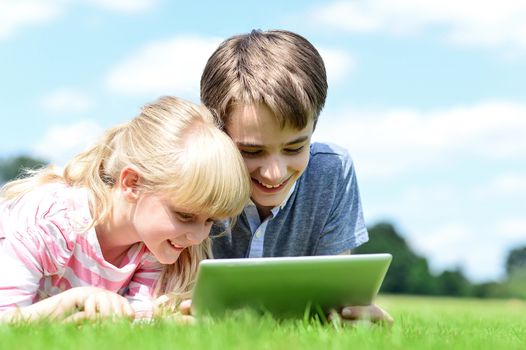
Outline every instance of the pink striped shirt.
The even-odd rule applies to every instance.
[[[26,306],[74,287],[85,286],[97,286],[121,294],[127,298],[138,315],[150,314],[152,310],[153,292],[154,285],[160,274],[162,266],[142,243],[135,244],[129,250],[121,265],[117,267],[104,260],[94,227],[85,232],[81,231],[91,220],[87,190],[71,187],[58,183],[52,183],[41,186],[17,199],[6,201],[0,201],[0,311]]]

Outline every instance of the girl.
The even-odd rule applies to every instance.
[[[148,317],[152,315],[155,296],[170,295],[169,306],[174,306],[178,300],[189,296],[199,261],[207,257],[209,248],[208,236],[213,220],[237,216],[249,198],[250,181],[242,159],[230,138],[220,131],[210,113],[203,107],[172,97],[165,97],[143,107],[141,114],[129,122],[108,130],[98,144],[71,160],[61,172],[49,167],[34,173],[29,177],[8,183],[2,189],[0,200],[0,317],[3,321],[50,319],[89,319],[106,316]]]

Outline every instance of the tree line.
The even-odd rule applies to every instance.
[[[393,260],[381,288],[381,292],[390,293],[432,295],[489,298],[521,298],[526,299],[526,246],[513,249],[509,252],[505,263],[506,275],[505,279],[499,282],[495,281],[483,283],[471,283],[460,268],[445,270],[438,274],[431,273],[427,259],[417,254],[397,231],[391,223],[381,222],[369,228],[370,241],[354,250],[353,254],[378,253],[389,253],[393,254]]]
[[[460,268],[442,271],[439,275],[431,273],[427,259],[415,253],[410,246],[392,224],[387,222],[380,222],[369,228],[370,241],[354,250],[352,254],[379,253],[389,253],[393,254],[393,260],[380,291],[388,293],[455,296],[489,298],[526,298],[526,246],[515,248],[508,253],[505,266],[506,276],[504,280],[484,283],[471,283],[466,277]],[[0,185],[22,175],[24,169],[34,169],[46,165],[47,161],[27,156],[19,156],[0,160]]]

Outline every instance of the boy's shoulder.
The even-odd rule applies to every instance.
[[[347,150],[340,146],[329,143],[312,143],[310,147],[310,158],[306,169],[300,179],[299,187],[301,188],[300,192],[312,193],[329,192],[339,191],[354,176],[354,170],[352,160]]]
[[[344,148],[335,144],[329,143],[321,143],[317,142],[310,145],[310,159],[306,170],[310,172],[314,171],[329,172],[338,169],[345,171],[352,167],[352,160],[348,151]]]

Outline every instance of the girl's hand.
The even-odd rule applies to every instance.
[[[134,311],[126,298],[116,293],[95,287],[84,287],[87,288],[78,292],[70,296],[69,304],[74,304],[77,311],[64,319],[66,322],[78,322],[86,320],[94,320],[106,318],[118,319],[121,318],[134,318]]]
[[[191,308],[192,300],[190,299],[186,299],[181,302],[179,306],[179,311],[182,315],[186,315],[190,316],[191,314]]]
[[[7,311],[1,315],[0,320],[6,322],[50,320],[60,320],[78,322],[84,320],[91,320],[109,317],[114,318],[134,318],[134,312],[128,301],[123,297],[113,292],[108,291],[104,289],[95,287],[77,287],[65,291],[57,295],[42,300],[34,304],[28,306]]]
[[[345,323],[349,323],[353,324],[362,321],[366,321],[370,322],[374,324],[382,324],[390,327],[394,322],[393,318],[385,310],[374,304],[364,306],[347,306],[341,309],[340,313],[330,314],[328,319],[333,320],[335,316]]]

